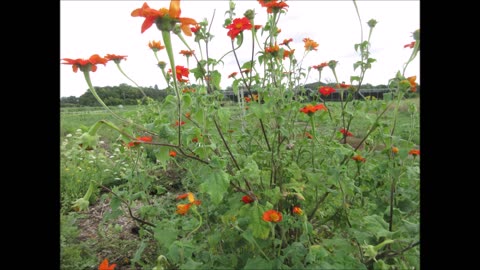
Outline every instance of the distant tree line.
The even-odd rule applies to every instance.
[[[114,86],[94,87],[98,95],[108,106],[125,105],[136,105],[138,100],[142,100],[144,97],[141,91],[136,87],[125,84],[121,84],[118,86]],[[60,106],[63,107],[92,106],[101,106],[90,91],[86,90],[84,94],[79,97],[72,96],[60,98]],[[154,87],[141,87],[144,93],[149,97],[155,100],[163,100],[167,94],[167,90],[160,90],[156,84]]]

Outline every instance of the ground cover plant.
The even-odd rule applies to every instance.
[[[405,76],[409,63],[418,55],[420,43],[419,30],[413,29],[412,42],[404,46],[413,52],[395,76],[388,81],[389,95],[382,100],[363,95],[358,98],[365,75],[376,61],[370,55],[370,39],[377,23],[373,18],[368,21],[368,37],[353,45],[360,58],[353,65],[353,75],[349,78],[337,78],[335,59],[310,67],[302,67],[302,59],[318,48],[318,43],[305,36],[303,48],[290,48],[291,39],[279,40],[281,18],[288,15],[289,2],[275,0],[251,2],[268,14],[267,21],[257,23],[253,10],[239,11],[232,0],[223,25],[228,31],[232,48],[225,53],[234,54],[239,68],[227,78],[221,78],[222,59],[208,58],[208,49],[215,40],[207,19],[198,21],[181,13],[180,1],[171,0],[168,7],[158,7],[165,2],[156,2],[154,8],[145,3],[132,11],[131,16],[138,17],[140,31],[158,31],[160,40],[151,41],[149,45],[158,63],[159,71],[168,83],[168,94],[162,102],[145,97],[134,110],[111,110],[97,94],[92,82],[103,67],[115,64],[125,76],[120,66],[127,56],[110,54],[104,56],[94,55],[86,59],[62,58],[63,62],[84,78],[91,92],[108,115],[92,114],[84,117],[78,127],[62,124],[61,151],[61,261],[63,269],[395,269],[419,269],[420,148],[419,144],[418,99],[404,99],[405,95],[417,92],[416,75]],[[322,73],[331,72],[335,78],[333,86],[320,86],[313,95],[306,95],[302,84],[307,72],[318,72],[320,82]],[[220,87],[220,79],[231,79],[237,102],[226,102]],[[235,55],[241,46],[252,47],[250,62],[240,62]],[[176,60],[189,55],[193,68],[176,65]],[[180,39],[186,47],[172,48],[172,38]],[[327,101],[327,97],[335,93],[340,94],[340,102]],[[200,53],[195,53],[192,47],[197,43]],[[294,55],[303,50],[301,59]]]

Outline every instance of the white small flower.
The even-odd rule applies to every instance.
[[[105,142],[103,141],[99,141],[99,144],[105,144]]]

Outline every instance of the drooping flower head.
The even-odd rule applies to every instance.
[[[319,110],[323,110],[325,111],[328,109],[322,104],[318,104],[314,106],[315,105],[309,104],[307,105],[301,109],[299,110],[302,112],[310,116],[314,115],[312,114]]]
[[[197,26],[197,22],[191,18],[181,18],[180,0],[171,0],[169,9],[165,8],[158,10],[150,8],[147,3],[144,3],[142,7],[131,12],[131,17],[144,17],[145,19],[142,25],[141,29],[141,33],[145,32],[149,28],[155,23],[156,23],[158,29],[162,31],[172,31],[176,24],[180,22],[180,27],[184,34],[188,36],[192,36],[192,32],[189,25]]]
[[[304,38],[303,40],[305,44],[304,45],[306,51],[308,51],[317,50],[317,48],[319,45],[318,43],[309,38]]]
[[[112,54],[107,54],[104,58],[108,60],[109,61],[114,61],[114,63],[118,64],[122,61],[120,60],[126,60],[127,56],[124,56]]]
[[[99,266],[98,270],[114,270],[114,269],[116,266],[116,264],[113,264],[109,265],[108,260],[109,259],[104,259]]]
[[[77,58],[79,59],[62,58],[62,60],[66,62],[61,64],[73,65],[72,66],[73,72],[77,73],[79,68],[81,72],[90,71],[95,72],[97,69],[97,64],[101,64],[105,65],[108,61],[108,59],[100,57],[98,54],[94,54],[89,59],[85,59]]]
[[[142,136],[140,137],[136,137],[137,141],[132,141],[128,143],[127,147],[133,147],[138,145],[144,142],[150,142],[152,141],[152,137],[150,136]]]
[[[277,223],[281,221],[282,219],[282,215],[281,213],[277,211],[272,209],[272,210],[265,211],[262,217],[263,220],[267,222],[273,222]]]
[[[242,17],[244,18],[238,18],[234,19],[232,23],[225,27],[230,30],[227,33],[227,35],[231,37],[232,40],[239,34],[245,30],[251,30],[252,26],[251,22],[250,21],[247,17]]]
[[[337,91],[332,87],[328,86],[320,86],[318,90],[320,94],[325,95],[323,96],[328,96],[333,93]]]
[[[148,45],[150,49],[151,49],[155,52],[156,52],[165,48],[166,47],[161,45],[161,41],[150,41]]]

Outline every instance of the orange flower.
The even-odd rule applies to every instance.
[[[399,152],[399,148],[397,147],[392,147],[391,151],[395,154],[397,154]]]
[[[188,92],[193,93],[194,93],[197,91],[193,88],[184,88],[182,91],[182,93],[190,93]]]
[[[282,0],[281,2],[277,2],[277,0],[258,0],[262,7],[266,7],[267,9],[267,13],[277,13],[281,10],[289,6],[284,2]]]
[[[328,66],[328,63],[326,62],[322,63],[321,64],[312,66],[312,68],[317,69],[315,70],[321,71],[324,67]]]
[[[230,78],[235,77],[238,73],[237,72],[233,72],[227,77]]]
[[[249,97],[245,97],[245,100],[247,103],[251,101],[251,98]]]
[[[192,204],[190,203],[188,204],[181,204],[177,205],[177,208],[176,213],[181,215],[185,215],[188,211],[190,207]]]
[[[186,192],[188,193],[181,194],[176,197],[177,200],[182,199],[188,198],[189,202],[192,203],[195,201],[195,198],[193,193],[191,192]]]
[[[310,139],[314,138],[313,137],[309,132],[305,132],[305,136]]]
[[[269,53],[273,55],[274,56],[276,56],[276,54],[279,50],[279,47],[276,43],[274,46],[268,47],[265,49],[266,54],[267,53]]]
[[[191,140],[193,143],[197,143],[198,142],[198,138],[196,137],[195,137]]]
[[[291,49],[293,50],[288,51],[290,50],[284,50],[283,59],[286,59],[284,58],[289,57],[294,54],[295,49]]]
[[[176,76],[178,81],[183,82],[188,82],[189,71],[188,68],[186,68],[182,66],[177,65],[176,68]],[[172,73],[171,69],[169,69],[168,72],[171,73]],[[186,77],[186,79],[182,78],[185,77]]]
[[[180,125],[181,126],[185,124],[184,120],[183,122],[182,120],[179,124],[179,121],[177,120],[174,125],[175,126],[179,126]]]
[[[246,195],[244,195],[241,200],[246,204],[248,204],[254,201],[250,196]]]
[[[240,71],[243,73],[248,73],[252,70],[250,69],[248,69],[248,68]]]
[[[292,212],[294,213],[292,214],[301,215],[303,214],[303,210],[299,207],[298,206],[294,206]]]
[[[174,151],[172,150],[171,150],[169,152],[169,156],[174,157],[178,154]]]
[[[404,48],[410,47],[408,48],[414,48],[415,44],[415,41],[414,41],[409,44],[404,45]]]
[[[410,150],[408,154],[410,154],[414,156],[415,157],[418,155],[420,155],[420,150],[418,149],[414,149]]]
[[[192,113],[188,112],[186,114],[185,112],[185,117],[188,118],[190,118],[191,114]]]
[[[130,148],[131,147],[136,146],[143,142],[150,142],[152,141],[152,137],[150,136],[143,136],[141,137],[137,137],[136,140],[138,141],[133,141],[129,142],[127,146]]]
[[[254,25],[254,29],[257,30],[261,28],[263,26],[261,25]]]
[[[98,64],[102,64],[105,66],[108,61],[108,59],[100,57],[98,54],[94,54],[88,59],[79,59],[81,58],[76,59],[64,58],[62,60],[67,62],[61,64],[67,64],[72,65],[73,72],[77,72],[79,68],[82,72],[86,71],[90,71],[95,72],[97,69],[96,65]]]
[[[252,94],[254,101],[258,101],[258,94]]]
[[[194,55],[194,50],[188,51],[190,50],[181,50],[180,53],[181,54],[187,57],[189,57],[193,55]]]
[[[328,96],[333,93],[337,91],[333,88],[329,86],[320,86],[318,90],[320,94],[325,95],[323,96]]]
[[[107,54],[104,58],[108,60],[109,61],[113,61],[117,64],[119,64],[121,60],[126,60],[126,57],[128,56],[123,56],[112,54]]]
[[[328,109],[322,104],[318,104],[314,106],[314,105],[309,104],[307,105],[301,109],[299,110],[302,112],[309,115],[310,117],[314,113],[319,110],[323,110],[325,111]]]
[[[231,37],[232,40],[240,33],[244,31],[245,30],[249,30],[253,27],[252,26],[248,18],[246,17],[242,17],[244,18],[238,18],[234,19],[232,23],[225,27],[230,30],[227,33],[227,35]]]
[[[350,87],[351,85],[346,84],[342,82],[342,83],[339,84],[340,89],[341,88],[344,88],[345,89]]]
[[[358,155],[356,155],[351,158],[357,162],[365,162],[366,160],[366,159],[362,157],[363,156],[356,154]]]
[[[309,38],[304,38],[303,40],[305,44],[304,45],[306,51],[318,50],[317,49],[317,48],[319,45],[318,43],[314,41]]]
[[[267,222],[274,222],[276,223],[281,221],[282,219],[282,215],[281,213],[277,211],[272,209],[272,210],[265,211],[263,215],[262,219]]]
[[[194,19],[188,18],[180,18],[181,11],[180,6],[180,0],[171,0],[169,9],[165,8],[161,8],[160,10],[156,10],[149,7],[147,3],[144,3],[142,7],[131,12],[131,17],[145,17],[145,20],[142,25],[141,32],[142,33],[152,26],[155,22],[158,28],[162,31],[171,31],[178,21],[181,25],[180,27],[184,34],[188,36],[192,36],[192,32],[189,26],[192,25],[197,25],[197,23]]]
[[[284,39],[282,43],[278,44],[280,45],[284,45],[288,46],[289,43],[293,41],[293,38],[289,38],[291,39]]]
[[[352,133],[348,131],[343,128],[339,130],[341,131],[340,132],[345,135],[348,136],[353,136],[353,134]]]
[[[161,41],[150,41],[148,45],[150,49],[151,49],[155,52],[156,52],[165,48],[166,47],[161,45]]]
[[[98,270],[114,270],[114,269],[116,266],[116,264],[113,264],[109,265],[108,260],[109,259],[104,259],[100,265],[99,266]]]
[[[416,82],[416,76],[410,76],[412,77],[408,77],[407,80],[409,81],[411,88],[411,92],[416,92],[416,90],[417,86],[415,80]]]

